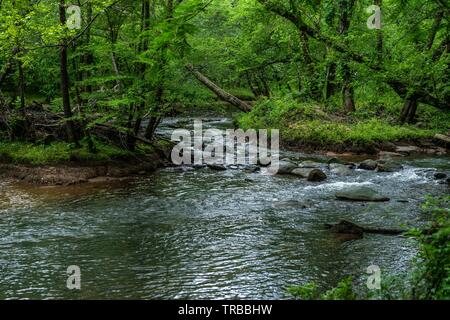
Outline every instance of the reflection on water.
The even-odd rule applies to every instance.
[[[315,281],[324,287],[334,286],[345,275],[352,274],[364,282],[367,267],[375,264],[382,268],[383,274],[407,271],[416,252],[415,242],[404,238],[368,234],[363,240],[340,242],[323,229],[322,224],[346,219],[368,226],[399,228],[403,224],[418,226],[427,219],[419,211],[420,204],[426,194],[442,195],[449,190],[431,179],[436,167],[449,169],[449,160],[444,158],[429,159],[407,159],[407,168],[400,173],[380,173],[360,171],[352,177],[331,176],[324,184],[313,184],[294,177],[251,174],[238,170],[216,172],[206,169],[181,171],[173,168],[162,170],[149,177],[113,185],[87,185],[52,188],[35,187],[0,181],[0,298],[87,298],[132,298],[155,299],[184,298],[194,299],[209,298],[285,298],[286,286]],[[335,201],[334,192],[352,185],[368,185],[393,198],[390,203],[352,203]],[[66,289],[66,268],[71,265],[80,265],[82,274],[82,290],[74,293]]]
[[[421,199],[428,193],[442,194],[446,188],[428,179],[426,170],[408,168],[403,175],[361,172],[359,176],[348,178],[333,178],[325,184],[317,185],[289,177],[271,177],[238,171],[214,172],[207,170],[189,171],[182,173],[169,169],[163,170],[148,178],[117,187],[84,185],[76,187],[52,188],[25,187],[1,182],[2,211],[0,217],[0,298],[283,298],[286,286],[314,280],[325,286],[333,285],[346,274],[365,275],[365,268],[373,264],[380,265],[386,273],[406,271],[415,251],[415,244],[404,238],[370,235],[362,240],[340,243],[321,228],[324,223],[346,218],[368,226],[397,227],[402,223],[419,224],[423,220],[418,210]],[[355,184],[369,184],[391,195],[393,202],[369,204],[338,202],[333,199],[336,190]],[[82,270],[82,291],[74,293],[65,289],[65,270],[70,265],[79,265]],[[408,203],[395,201],[409,199]]]

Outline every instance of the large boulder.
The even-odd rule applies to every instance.
[[[378,163],[376,161],[372,160],[368,159],[370,160],[366,160],[359,164],[358,168],[363,170],[367,170],[372,171],[376,170],[378,166]]]
[[[357,188],[352,188],[342,191],[336,193],[336,198],[340,200],[349,201],[357,201],[378,202],[383,202],[390,201],[390,198],[380,194],[376,191],[370,188],[366,187],[355,187]]]

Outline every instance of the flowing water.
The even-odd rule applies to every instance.
[[[335,285],[343,277],[350,274],[363,283],[367,278],[366,269],[372,265],[379,265],[384,275],[408,272],[418,248],[413,241],[406,238],[367,234],[362,240],[342,242],[324,230],[323,224],[348,219],[367,227],[399,228],[403,224],[419,226],[428,219],[418,210],[426,195],[440,195],[448,193],[448,187],[432,179],[437,170],[449,171],[450,161],[445,157],[402,158],[405,170],[395,173],[379,173],[358,170],[350,177],[330,176],[326,182],[318,184],[287,176],[269,176],[237,170],[215,171],[209,169],[171,168],[163,169],[148,177],[114,184],[92,184],[69,187],[37,187],[5,181],[0,181],[0,298],[89,299],[101,298],[184,299],[274,299],[287,298],[286,287],[315,281],[325,288]],[[352,203],[335,201],[335,191],[358,185],[369,186],[391,197],[389,203]],[[75,264],[81,268],[81,291],[71,291],[66,288],[67,267]],[[171,129],[180,125],[180,119],[171,119],[163,124],[160,134],[169,134]],[[209,126],[226,128],[232,124],[227,119],[211,119]],[[309,156],[298,154],[287,154],[300,158]]]

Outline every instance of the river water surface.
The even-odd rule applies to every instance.
[[[368,234],[361,240],[341,242],[324,230],[323,224],[345,219],[370,227],[399,228],[403,225],[417,226],[428,220],[419,209],[426,195],[444,195],[449,188],[432,179],[437,170],[449,171],[450,161],[445,157],[401,158],[405,169],[396,173],[380,173],[357,170],[351,177],[339,177],[331,174],[326,182],[318,184],[287,176],[267,176],[240,170],[214,171],[209,169],[169,168],[161,170],[150,176],[116,184],[63,187],[34,187],[0,180],[0,299],[60,298],[79,299],[125,298],[150,299],[276,299],[289,298],[286,294],[286,287],[315,281],[325,288],[334,285],[347,274],[365,282],[367,266],[379,265],[384,275],[408,272],[417,249],[414,241],[404,238]],[[389,203],[348,203],[335,200],[335,191],[358,185],[368,186],[393,198]],[[76,292],[66,289],[67,267],[75,264],[81,268],[82,289]],[[159,134],[167,134],[179,119],[165,121]],[[210,126],[230,126],[226,118],[210,121]],[[311,158],[302,154],[287,154],[299,158]]]

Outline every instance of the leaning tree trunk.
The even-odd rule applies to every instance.
[[[187,70],[188,70],[204,85],[218,96],[222,100],[236,107],[245,112],[251,111],[252,107],[247,103],[241,100],[227,92],[222,89],[198,71],[194,69],[193,65],[186,65]]]

